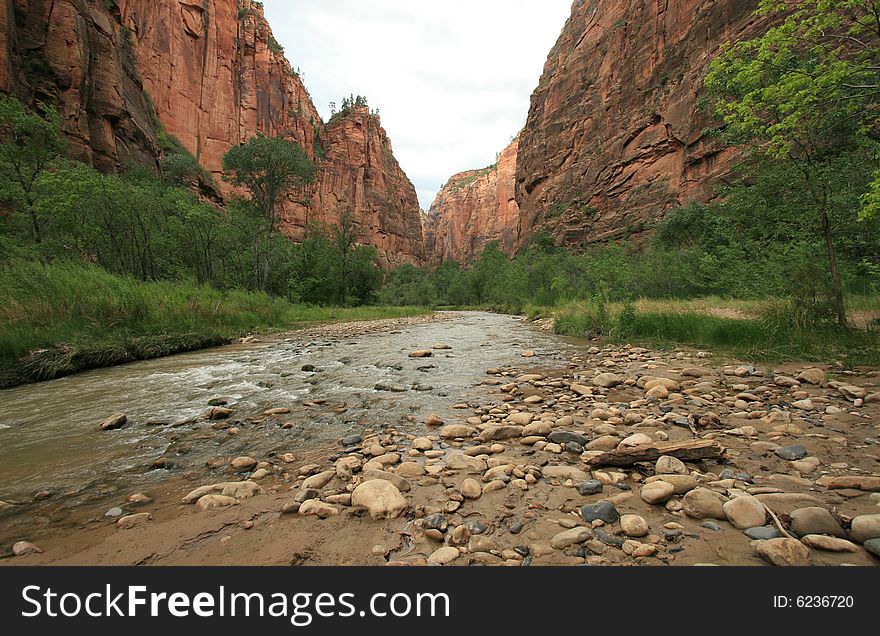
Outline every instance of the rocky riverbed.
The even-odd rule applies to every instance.
[[[792,363],[775,369],[722,362],[700,352],[663,352],[625,346],[596,346],[559,341],[557,349],[544,349],[507,351],[514,364],[479,370],[481,378],[467,391],[442,397],[446,407],[382,418],[381,401],[361,429],[290,452],[216,455],[205,469],[184,471],[148,492],[118,493],[118,504],[102,515],[76,519],[26,535],[27,524],[18,524],[3,564],[530,565],[880,565],[880,374],[870,370],[852,371]],[[234,404],[206,407],[198,429],[233,437],[269,422],[281,427],[297,406],[279,402],[246,419]],[[440,367],[461,363],[464,348],[482,345],[468,340],[424,342],[403,329],[400,335],[413,345],[406,351],[389,351],[401,364]],[[126,425],[118,417],[104,421],[110,427]],[[313,413],[333,405],[312,401]],[[0,516],[17,507],[1,503]]]

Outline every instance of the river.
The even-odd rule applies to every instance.
[[[270,457],[289,452],[308,459],[310,449],[325,449],[342,436],[391,425],[406,432],[424,432],[424,416],[434,413],[450,419],[454,403],[476,396],[489,368],[524,364],[523,351],[535,350],[535,366],[568,359],[572,343],[539,331],[520,318],[480,312],[458,312],[442,320],[356,336],[295,333],[257,341],[91,371],[61,379],[0,391],[0,500],[28,505],[15,508],[40,511],[46,519],[63,518],[68,507],[119,505],[121,496],[150,489],[171,478],[186,479],[199,486],[210,461],[238,456]],[[204,417],[212,400],[222,400],[234,409],[233,422],[208,422]],[[96,427],[103,418],[118,411],[127,414],[130,423],[120,431],[102,432]],[[444,342],[452,349],[435,351],[431,358],[412,359],[408,352]],[[291,413],[268,418],[260,417],[269,408],[288,408]],[[157,458],[165,458],[166,469],[154,469]],[[235,426],[235,435],[223,429]]]

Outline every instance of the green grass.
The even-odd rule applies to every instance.
[[[250,333],[292,330],[319,323],[413,316],[428,313],[427,309],[367,306],[354,308],[326,307],[295,304],[263,294],[238,291],[224,292],[186,282],[143,282],[111,274],[97,266],[61,262],[49,265],[24,261],[12,261],[0,266],[0,388],[67,375],[78,371],[220,345]]]
[[[627,306],[590,303],[573,303],[561,308],[541,311],[532,308],[531,317],[552,316],[556,319],[555,330],[557,334],[579,337],[605,337],[609,342],[638,344],[661,348],[686,346],[714,351],[740,359],[759,362],[776,362],[796,360],[853,365],[880,365],[880,328],[870,321],[853,321],[854,327],[844,329],[830,322],[811,319],[788,301],[726,301],[715,303],[705,299],[698,301],[664,301],[660,303],[637,303]],[[860,298],[850,302],[853,313],[860,316],[878,306],[877,299]]]

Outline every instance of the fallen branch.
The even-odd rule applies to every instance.
[[[626,467],[641,462],[654,462],[662,456],[671,456],[684,461],[695,461],[713,458],[718,458],[723,454],[725,449],[716,440],[708,439],[699,439],[673,443],[642,446],[606,452],[586,460],[587,464],[591,466],[609,466]]]
[[[770,516],[774,522],[780,532],[786,537],[792,539],[797,539],[786,531],[781,522],[777,516],[767,505],[762,503],[766,511]]]

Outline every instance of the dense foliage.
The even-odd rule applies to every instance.
[[[277,211],[281,198],[292,188],[305,186],[313,177],[314,167],[300,147],[279,139],[259,137],[231,150],[226,159],[227,179],[249,191],[250,198],[233,200],[221,208],[199,198],[187,185],[200,176],[197,162],[182,150],[165,155],[159,175],[140,167],[129,167],[124,173],[105,175],[85,164],[64,159],[58,116],[49,109],[43,116],[28,110],[14,99],[0,97],[0,263],[7,269],[25,261],[95,263],[109,272],[143,281],[182,280],[226,290],[261,291],[296,302],[345,304],[370,302],[381,278],[375,249],[359,245],[358,228],[344,209],[340,225],[309,227],[306,240],[298,246],[276,231]]]
[[[754,39],[732,43],[714,60],[705,82],[716,113],[722,118],[728,138],[736,144],[751,144],[758,153],[793,168],[788,172],[810,196],[814,215],[820,222],[819,232],[825,243],[826,262],[834,294],[834,307],[839,323],[846,324],[843,284],[839,270],[835,226],[831,218],[840,184],[829,178],[836,173],[831,167],[844,155],[859,151],[875,175],[865,181],[862,202],[851,211],[867,216],[876,214],[879,164],[876,141],[880,132],[880,5],[871,0],[761,0],[757,13],[773,17],[776,25]]]
[[[825,317],[833,306],[830,280],[820,257],[824,250],[810,196],[793,176],[794,166],[759,157],[741,168],[736,182],[720,191],[720,201],[709,205],[692,205],[672,211],[655,228],[651,238],[582,248],[579,252],[557,248],[546,234],[535,236],[530,246],[511,259],[499,251],[497,242],[488,243],[479,259],[467,268],[449,261],[432,272],[407,265],[391,272],[379,298],[386,302],[449,305],[486,305],[518,311],[529,305],[553,306],[572,301],[601,297],[613,301],[642,298],[692,298],[711,295],[732,298],[794,297]],[[871,164],[858,152],[841,155],[827,166],[829,180],[835,182],[832,216],[837,232],[844,286],[849,293],[876,294],[880,286],[880,220],[858,221],[859,200],[871,175]]]

